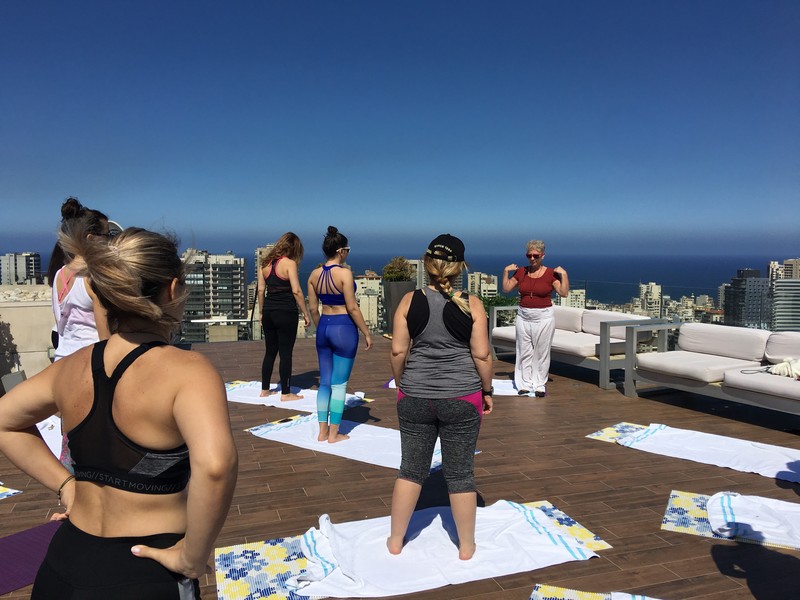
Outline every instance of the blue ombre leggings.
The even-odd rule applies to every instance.
[[[359,337],[357,328],[349,315],[322,315],[317,328],[316,341],[319,362],[320,382],[317,399],[318,422],[340,425],[345,404],[347,382],[351,373],[358,346]]]

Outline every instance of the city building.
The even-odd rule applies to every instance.
[[[800,258],[796,258],[794,259],[790,259],[784,260],[782,267],[782,279],[800,279]]]
[[[261,262],[264,256],[265,256],[274,248],[275,244],[267,244],[264,246],[258,247],[255,249],[254,256],[255,261],[254,264],[254,281],[257,281],[259,276]]]
[[[774,331],[800,331],[800,277],[788,279],[780,279],[773,282],[772,295],[772,320],[770,329]]]
[[[368,271],[362,275],[358,275],[354,277],[355,282],[357,287],[355,295],[360,309],[369,329],[375,331],[381,329],[383,317],[383,301],[382,278],[373,271]]]
[[[468,273],[468,286],[467,290],[471,294],[479,296],[482,298],[493,298],[498,296],[498,280],[497,276],[480,272]]]
[[[641,313],[651,317],[658,318],[663,316],[662,307],[662,290],[661,285],[652,282],[645,284],[639,283],[639,298],[641,302]]]
[[[249,322],[247,310],[247,287],[245,273],[245,259],[237,257],[231,253],[221,254],[211,254],[206,251],[189,249],[182,255],[187,268],[186,284],[188,294],[183,323],[183,337],[188,341],[229,341],[249,338]]]
[[[421,288],[427,286],[429,282],[429,278],[427,273],[424,268],[424,262],[420,259],[406,259],[411,266],[412,270],[412,278],[416,283],[416,288]],[[464,289],[463,282],[464,271],[455,278],[452,286],[454,290]]]
[[[586,289],[571,289],[566,298],[564,298],[556,294],[553,299],[553,304],[563,306],[578,308],[585,308],[587,304],[586,295]]]
[[[41,258],[39,252],[23,252],[19,253],[7,253],[0,257],[0,285],[7,285],[30,284],[42,283],[41,262]]]
[[[724,313],[724,324],[728,325],[761,329],[768,329],[770,325],[770,317],[771,311],[769,299],[770,283],[768,278],[760,276],[760,270],[746,268],[737,270],[737,276],[731,279],[730,288],[726,290],[723,307]]]

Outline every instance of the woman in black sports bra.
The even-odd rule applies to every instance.
[[[286,232],[261,261],[258,282],[258,299],[265,343],[265,354],[262,365],[262,397],[278,392],[270,389],[272,372],[276,358],[280,355],[279,373],[281,401],[300,400],[303,396],[291,392],[292,354],[297,335],[299,313],[302,312],[305,326],[308,327],[311,321],[299,281],[298,268],[304,253],[303,245],[298,236],[292,232]]]
[[[237,453],[231,436],[224,385],[214,368],[203,356],[167,345],[182,318],[186,295],[183,266],[173,239],[132,227],[106,244],[60,236],[65,249],[83,256],[94,289],[107,311],[112,337],[67,356],[9,392],[0,403],[0,449],[15,465],[55,493],[67,516],[54,536],[33,587],[32,599],[72,598],[163,599],[199,598],[198,577],[203,574],[214,543],[229,508],[237,473]],[[76,475],[72,476],[49,450],[35,428],[36,421],[60,411],[74,461]]]

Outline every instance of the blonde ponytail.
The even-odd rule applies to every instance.
[[[462,298],[459,293],[454,292],[452,285],[452,280],[460,274],[465,267],[465,262],[450,262],[425,256],[423,259],[424,267],[430,278],[438,288],[448,296],[449,300],[455,304],[464,314],[471,315],[468,299]]]

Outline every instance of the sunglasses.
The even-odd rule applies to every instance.
[[[339,249],[345,251],[350,252],[351,248],[350,246],[346,246]]]
[[[528,253],[527,255],[526,253],[527,258],[532,259],[536,259],[536,260],[540,259],[543,255],[539,254]]]

